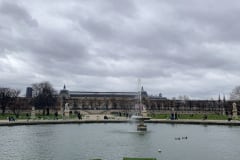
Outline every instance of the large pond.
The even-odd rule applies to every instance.
[[[52,125],[19,126],[9,127],[0,127],[0,159],[3,160],[88,160],[94,158],[100,158],[104,160],[122,160],[123,157],[155,157],[159,160],[235,160],[240,158],[240,127],[222,126],[216,126],[169,124],[148,124],[148,131],[144,134],[136,132],[136,124],[119,123],[121,124],[74,124]],[[162,152],[157,152],[160,148]],[[182,139],[182,137],[188,137],[186,138]]]

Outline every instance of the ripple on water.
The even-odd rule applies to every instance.
[[[134,124],[71,124],[67,125],[46,125],[26,126],[4,127],[0,127],[0,135],[1,139],[0,144],[0,160],[30,160],[34,159],[39,160],[63,160],[67,159],[72,160],[87,160],[93,158],[101,158],[105,160],[110,160],[114,159],[119,160],[124,156],[135,157],[155,157],[160,160],[161,159],[175,160],[176,159],[191,159],[200,160],[204,159],[208,160],[213,159],[222,159],[235,160],[240,154],[238,150],[240,143],[240,127],[214,126],[188,125],[151,124],[148,124],[148,131],[143,134],[135,131],[136,127]],[[184,136],[188,136],[188,140],[182,140],[176,141],[173,137],[181,137]],[[162,151],[161,155],[158,151],[159,147]]]

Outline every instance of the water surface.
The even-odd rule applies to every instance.
[[[147,124],[149,130],[144,134],[136,133],[136,125],[124,123],[118,124],[114,124],[70,124],[48,125],[23,126],[5,127],[0,127],[0,159],[3,160],[86,160],[93,158],[101,158],[104,160],[122,160],[122,157],[155,157],[159,160],[230,160],[234,160],[240,156],[240,127],[236,126],[232,127],[228,126],[219,126],[168,124]],[[161,153],[157,152],[159,148],[163,151]],[[180,140],[174,140],[179,137],[180,137]],[[187,139],[182,139],[182,137],[187,137]]]

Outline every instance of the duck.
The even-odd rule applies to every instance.
[[[182,139],[187,139],[189,137],[185,136],[187,137],[182,137]]]

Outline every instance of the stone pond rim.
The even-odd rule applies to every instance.
[[[11,126],[30,125],[39,125],[46,124],[44,125],[51,124],[68,124],[95,123],[134,123],[130,120],[34,120],[32,121],[20,120],[18,121],[12,122],[4,121],[0,121],[0,126]],[[146,123],[160,123],[179,124],[190,124],[209,125],[223,125],[236,126],[240,126],[240,121],[233,121],[215,120],[157,120],[153,119],[151,120],[147,120],[143,122]]]

